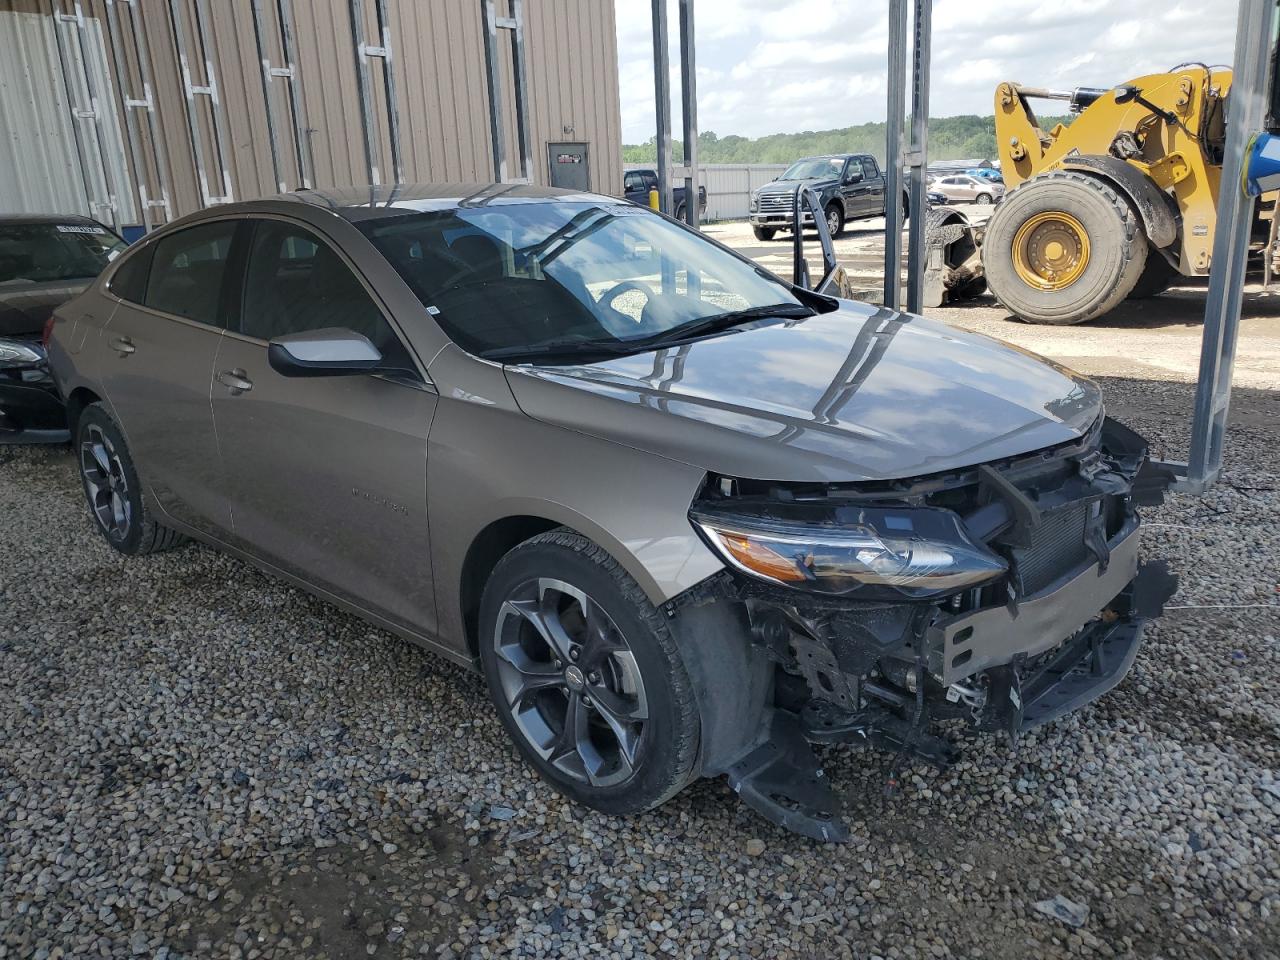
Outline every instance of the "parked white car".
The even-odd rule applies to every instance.
[[[938,178],[929,185],[930,190],[944,195],[949,203],[974,203],[980,205],[988,205],[1001,201],[1007,189],[1003,183],[978,178],[965,174],[956,174]]]

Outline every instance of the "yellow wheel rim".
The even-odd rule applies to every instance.
[[[1037,214],[1026,221],[1018,230],[1013,240],[1013,264],[1018,276],[1030,287],[1045,290],[1062,290],[1078,280],[1088,266],[1090,255],[1090,247],[1087,232],[1078,219],[1059,210]]]

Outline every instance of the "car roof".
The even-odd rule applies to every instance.
[[[23,214],[16,213],[10,214],[0,213],[0,224],[39,224],[43,223],[58,224],[76,224],[106,227],[107,226],[92,218],[76,214]]]
[[[326,209],[352,222],[388,216],[398,216],[408,212],[449,211],[454,209],[536,203],[589,202],[617,204],[626,202],[618,198],[588,192],[523,183],[488,183],[430,183],[358,186],[298,191],[269,199],[292,201]]]

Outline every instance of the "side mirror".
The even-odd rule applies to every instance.
[[[847,184],[851,184],[861,182],[863,179],[863,175],[861,171],[855,170],[851,170],[845,175],[844,182]]]
[[[371,372],[382,363],[382,355],[366,337],[352,330],[344,328],[327,328],[285,335],[271,340],[268,346],[268,362],[275,371],[286,377],[308,377],[353,375]]]

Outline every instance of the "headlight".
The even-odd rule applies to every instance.
[[[953,592],[992,580],[1006,573],[1008,563],[983,545],[972,540],[954,512],[933,508],[876,508],[850,507],[822,508],[805,516],[806,506],[759,512],[738,512],[713,505],[695,504],[689,516],[714,549],[732,566],[758,579],[797,589],[841,595],[868,587],[879,593],[887,588],[910,597],[920,598]]]
[[[6,340],[0,339],[0,367],[12,367],[25,366],[45,360],[43,352],[36,346],[20,341]]]
[[[754,191],[750,194],[749,203],[749,210],[753,211],[758,209],[758,192]]]

